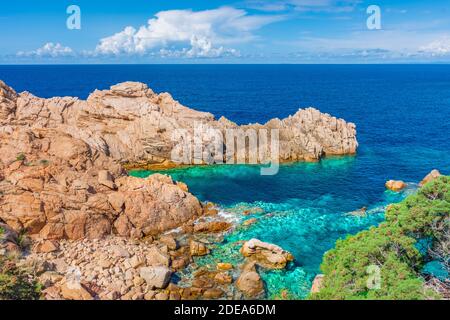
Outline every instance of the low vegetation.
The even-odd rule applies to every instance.
[[[13,258],[0,257],[0,300],[39,300],[41,288],[39,284],[31,277],[27,271],[17,266]]]
[[[448,278],[443,280],[432,276],[423,274],[423,266],[430,261],[438,261],[449,273],[449,251],[450,239],[449,234],[450,214],[450,177],[443,176],[423,186],[416,194],[410,196],[400,203],[388,206],[385,216],[385,221],[378,226],[336,242],[336,247],[325,254],[321,267],[325,277],[319,292],[311,295],[310,299],[398,299],[405,300],[446,298],[448,294]]]

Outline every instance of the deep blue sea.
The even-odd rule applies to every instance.
[[[122,81],[140,81],[146,83],[156,92],[168,91],[184,105],[220,116],[224,116],[237,123],[264,122],[274,117],[285,117],[301,108],[311,106],[356,124],[360,147],[356,156],[325,160],[319,163],[300,163],[282,166],[277,176],[260,176],[258,168],[250,166],[232,166],[202,167],[175,170],[168,172],[176,179],[186,182],[193,193],[203,200],[215,202],[235,219],[240,221],[257,216],[259,222],[247,228],[237,228],[207,257],[197,263],[209,265],[226,259],[237,264],[241,261],[235,242],[253,237],[280,245],[294,254],[296,261],[287,271],[262,271],[271,299],[286,289],[292,298],[303,298],[309,290],[313,277],[318,272],[323,253],[333,247],[335,240],[381,222],[383,218],[383,210],[387,203],[399,201],[433,168],[450,175],[450,65],[113,65],[96,66],[0,66],[0,78],[19,91],[26,90],[43,97],[72,95],[85,98],[96,88],[103,89]],[[385,190],[384,183],[390,179],[399,179],[410,183],[408,190],[398,195]],[[353,217],[345,214],[363,207],[370,208],[367,217]],[[242,212],[249,209],[259,212],[252,216],[243,216]]]

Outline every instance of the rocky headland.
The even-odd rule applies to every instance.
[[[156,94],[144,84],[129,82],[116,85],[105,91],[95,91],[85,100],[70,97],[40,98],[26,92],[19,94],[0,80],[0,195],[1,255],[26,254],[20,262],[33,267],[34,272],[44,284],[46,298],[85,299],[164,299],[237,297],[230,286],[239,275],[237,288],[245,296],[258,296],[263,292],[257,269],[261,267],[284,268],[293,257],[279,247],[253,240],[245,245],[242,251],[248,262],[235,277],[229,268],[239,271],[238,266],[218,265],[216,271],[199,272],[188,290],[170,283],[170,276],[193,261],[193,257],[209,254],[208,245],[200,235],[227,232],[231,227],[226,221],[207,219],[218,212],[212,205],[202,203],[192,194],[184,183],[174,181],[166,175],[156,174],[144,179],[128,177],[125,167],[172,166],[170,155],[175,142],[171,139],[173,131],[181,128],[192,132],[195,121],[217,129],[237,128],[238,125],[224,118],[216,120],[212,114],[193,110],[183,106],[166,93]],[[327,155],[355,154],[357,146],[355,125],[308,107],[283,120],[274,119],[264,124],[252,124],[238,128],[275,128],[280,130],[280,161],[316,161]],[[69,266],[76,267],[81,285],[71,285],[67,276]],[[163,234],[178,228],[180,237],[168,237]]]

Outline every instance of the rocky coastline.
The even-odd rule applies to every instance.
[[[166,93],[156,94],[144,84],[128,82],[112,86],[110,90],[94,91],[86,101],[70,97],[43,99],[26,92],[18,94],[0,80],[0,200],[1,256],[17,255],[19,265],[27,268],[44,287],[45,299],[185,299],[252,298],[264,296],[264,286],[258,272],[260,268],[282,269],[295,258],[280,247],[253,239],[243,244],[241,251],[247,262],[242,266],[234,266],[225,261],[218,263],[214,270],[199,269],[194,274],[189,287],[180,287],[170,281],[171,275],[194,263],[195,257],[209,254],[208,236],[225,232],[234,226],[219,217],[213,204],[202,203],[190,192],[186,184],[172,180],[169,176],[158,174],[142,179],[128,176],[125,167],[148,166],[171,167],[170,151],[173,147],[172,132],[177,129],[193,130],[193,122],[198,121],[220,130],[239,127],[224,117],[216,121],[212,114],[196,111],[183,106]],[[357,146],[355,125],[308,107],[283,120],[273,119],[263,125],[253,124],[238,128],[276,128],[280,130],[280,162],[295,161],[319,161],[323,156],[355,154]]]

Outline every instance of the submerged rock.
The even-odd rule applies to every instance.
[[[227,271],[233,269],[233,265],[230,263],[217,263],[217,267],[216,265],[217,270]]]
[[[345,215],[349,216],[360,217],[365,217],[367,214],[367,207],[362,207],[362,208],[357,210],[346,213]]]
[[[194,225],[194,232],[202,233],[203,232],[210,233],[214,233],[226,231],[232,227],[232,224],[228,222],[222,221],[211,221],[209,222],[201,222]]]
[[[203,256],[208,254],[209,252],[209,250],[206,245],[202,243],[197,241],[191,240],[190,245],[190,255],[193,256]]]
[[[254,261],[259,265],[266,268],[273,269],[282,269],[286,267],[287,263],[294,260],[294,258],[292,254],[278,246],[273,244],[263,242],[257,239],[252,239],[246,242],[245,242],[240,251],[243,256],[248,258]]]

